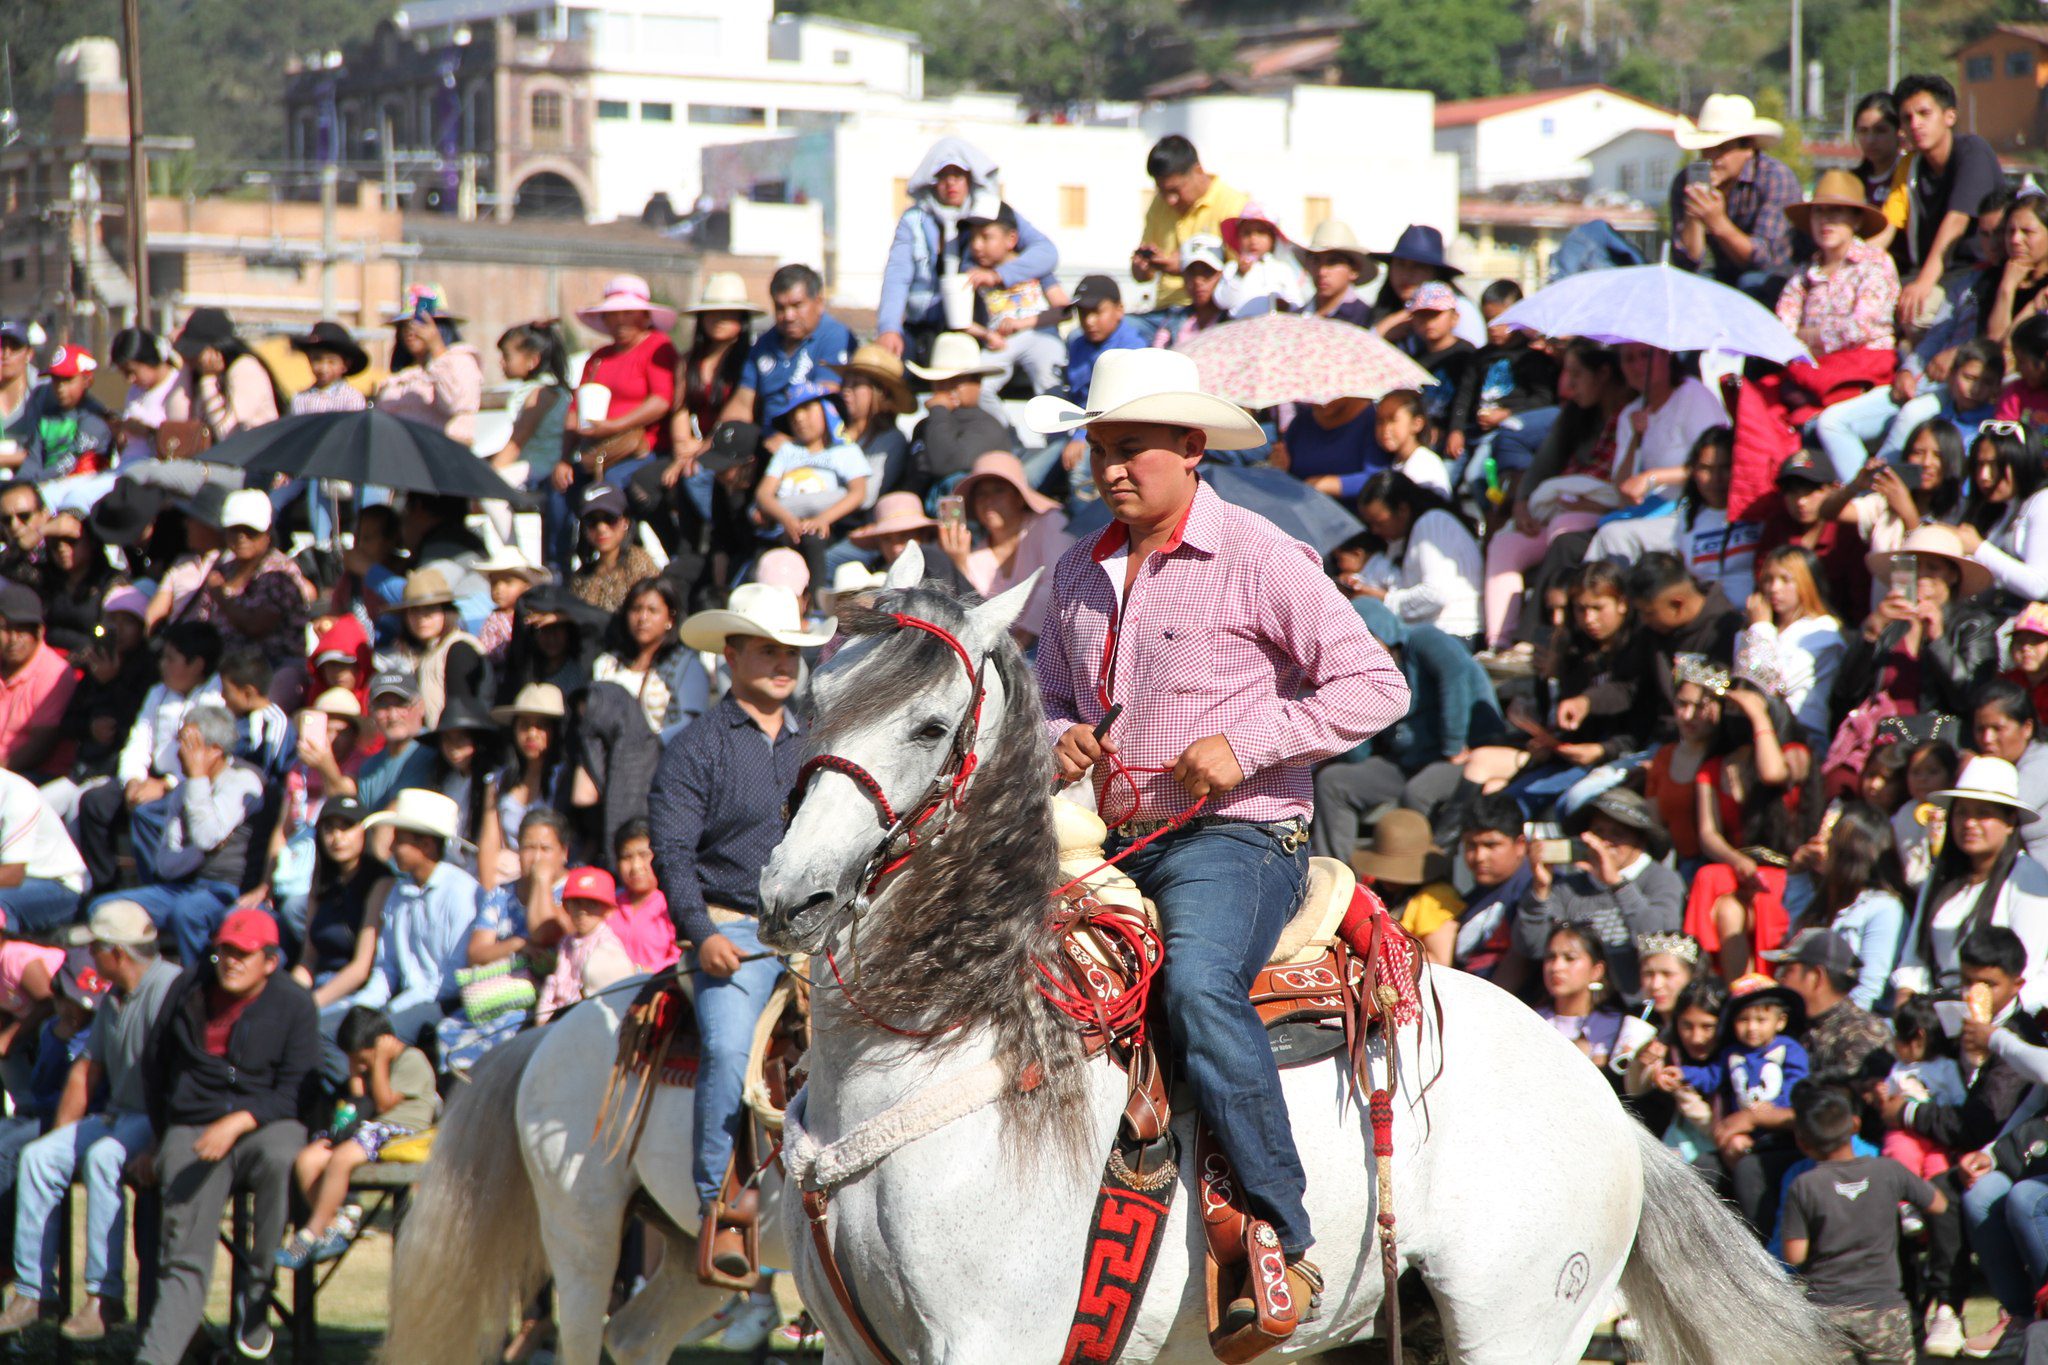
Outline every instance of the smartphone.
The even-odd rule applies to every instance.
[[[1684,182],[1687,187],[1709,185],[1712,177],[1712,164],[1705,160],[1693,160],[1684,167]]]
[[[1590,848],[1583,840],[1576,838],[1553,838],[1539,840],[1533,845],[1536,861],[1549,865],[1565,865],[1583,861],[1590,861],[1593,855]]]
[[[939,498],[937,506],[937,521],[942,528],[964,526],[965,522],[964,498],[950,495]]]
[[[1899,596],[1910,604],[1917,604],[1917,555],[1910,553],[1894,554],[1891,561],[1889,590],[1891,595]]]

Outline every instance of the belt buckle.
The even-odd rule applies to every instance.
[[[1279,838],[1284,851],[1290,856],[1296,853],[1308,842],[1309,833],[1305,822],[1299,816],[1287,819],[1279,833]]]

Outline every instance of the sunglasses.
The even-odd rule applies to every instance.
[[[0,350],[9,351],[26,351],[31,349],[30,344],[25,340],[10,336],[0,336]]]
[[[2027,430],[2023,423],[2016,420],[1993,420],[1982,423],[1979,427],[1979,435],[2010,435],[2024,442],[2028,437]]]
[[[52,534],[46,533],[44,538],[46,542],[65,544],[77,544],[82,540],[82,536],[75,534]]]
[[[586,515],[583,520],[587,524],[594,524],[610,526],[619,524],[626,519],[621,515],[607,512],[594,512]]]
[[[34,521],[41,513],[39,509],[25,512],[7,511],[0,511],[0,519],[10,524],[24,524]]]

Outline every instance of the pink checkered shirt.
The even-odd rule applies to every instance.
[[[1128,551],[1128,534],[1119,522],[1073,546],[1054,568],[1054,604],[1040,639],[1036,665],[1051,742],[1076,723],[1097,724],[1116,701],[1125,708],[1110,734],[1132,772],[1141,800],[1135,813],[1123,781],[1105,791],[1106,766],[1093,774],[1106,821],[1167,819],[1187,809],[1192,800],[1167,771],[1194,741],[1219,734],[1228,739],[1247,780],[1201,813],[1263,823],[1313,813],[1311,764],[1345,752],[1406,714],[1410,692],[1400,669],[1323,572],[1316,553],[1255,514],[1225,503],[1205,484],[1199,486],[1176,541],[1147,558],[1119,609]]]

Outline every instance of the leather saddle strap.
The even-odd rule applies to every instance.
[[[871,1356],[887,1365],[900,1365],[896,1357],[881,1344],[843,1277],[832,1248],[828,1224],[830,1194],[824,1190],[804,1190],[802,1199],[810,1230],[812,1243],[829,1288],[840,1309]]]

